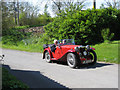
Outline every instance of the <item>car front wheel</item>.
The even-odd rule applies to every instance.
[[[68,65],[72,68],[75,68],[76,67],[78,62],[77,63],[76,55],[73,53],[68,53],[67,56],[67,61]]]
[[[45,58],[46,62],[50,63],[51,62],[50,57],[50,55],[48,51],[46,51],[45,54]]]
[[[88,64],[90,65],[95,65],[97,60],[97,56],[95,52],[92,50],[90,50],[90,57],[92,61],[93,62]]]

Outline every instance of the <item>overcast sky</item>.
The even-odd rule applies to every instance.
[[[46,3],[50,6],[48,7],[48,11],[52,17],[54,16],[53,12],[52,12],[52,7],[51,6],[52,5],[52,0],[19,0],[20,2],[29,2],[35,6],[37,5],[39,5],[40,8],[40,13],[42,14],[44,10],[44,7]],[[96,7],[97,9],[100,8],[101,4],[105,3],[105,1],[110,1],[111,2],[114,1],[114,0],[96,0]],[[86,0],[86,7],[82,9],[93,8],[93,0]],[[13,2],[14,0],[4,0],[4,1],[8,1],[9,3],[10,1]],[[67,1],[67,0],[60,0],[60,1]],[[79,1],[79,0],[74,0],[74,1]],[[120,1],[120,0],[115,0],[115,1]],[[58,1],[56,0],[56,1]],[[55,0],[54,0],[55,1]],[[81,1],[81,0],[80,0]]]
[[[39,6],[41,7],[40,12],[42,14],[44,10],[44,7],[46,3],[47,2],[49,6],[48,11],[51,15],[53,18],[54,14],[52,12],[52,7],[51,6],[52,0],[29,0],[29,2],[30,2],[34,5],[42,4]],[[93,7],[93,0],[86,0],[86,4],[88,4],[86,6],[88,7],[84,8],[82,9],[91,8]],[[96,8],[99,8],[101,4],[105,2],[105,0],[96,0]],[[60,0],[63,1],[67,1],[65,0]],[[27,1],[28,0],[26,0],[26,1]],[[74,1],[75,1],[76,0],[74,0]],[[111,1],[112,1],[113,0],[111,0]]]

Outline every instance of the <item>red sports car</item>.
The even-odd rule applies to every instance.
[[[96,50],[88,45],[84,46],[80,45],[75,45],[74,39],[63,39],[67,42],[64,44],[60,43],[64,40],[58,40],[58,45],[56,46],[54,51],[52,51],[52,46],[51,44],[47,45],[49,44],[44,44],[43,49],[44,47],[43,58],[44,60],[45,58],[46,62],[48,62],[49,63],[54,60],[67,61],[67,64],[72,68],[74,68],[81,65],[82,64],[89,64],[94,65],[96,63],[97,59],[97,57],[95,51],[93,50]]]

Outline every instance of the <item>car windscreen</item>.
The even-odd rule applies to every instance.
[[[62,39],[62,40],[58,40],[58,44],[62,44],[63,42],[63,40],[65,41],[65,44],[63,45],[75,45],[74,39],[67,39]]]

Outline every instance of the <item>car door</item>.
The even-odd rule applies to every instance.
[[[57,46],[55,52],[52,52],[53,58],[59,59],[61,56],[61,48]]]

